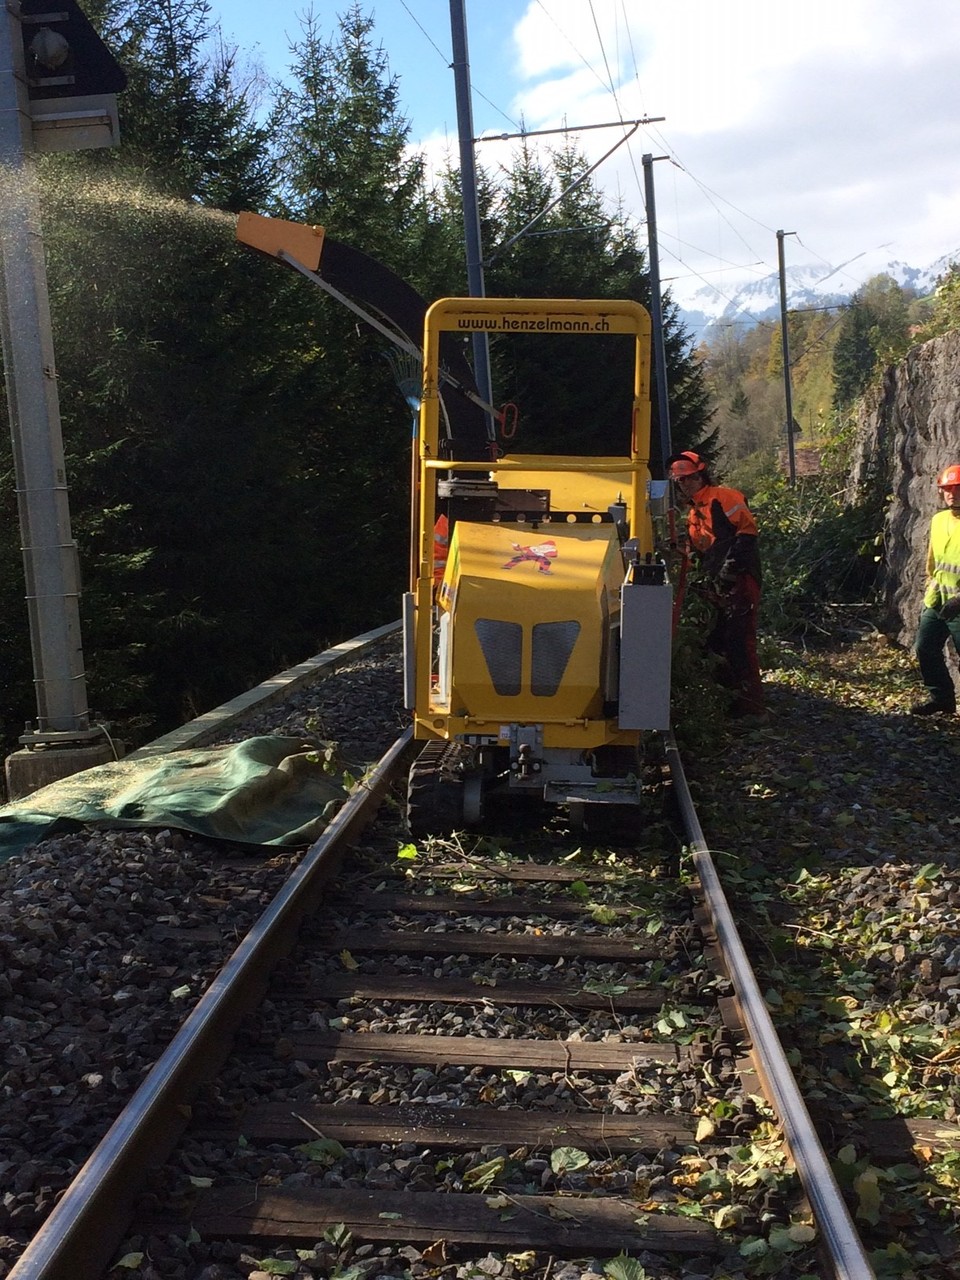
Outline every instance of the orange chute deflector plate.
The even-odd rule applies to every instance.
[[[288,254],[309,270],[317,271],[323,246],[324,228],[266,217],[249,212],[241,212],[238,216],[236,235],[239,241],[272,257],[278,257],[281,251]]]

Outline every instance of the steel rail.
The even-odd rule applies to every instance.
[[[875,1276],[795,1080],[738,933],[694,807],[673,732],[663,734],[667,759],[682,819],[710,918],[739,1002],[744,1024],[755,1050],[756,1065],[767,1096],[782,1124],[784,1135],[828,1252],[837,1280],[875,1280]]]
[[[317,905],[342,847],[366,825],[407,755],[413,732],[408,728],[358,785],[212,982],[169,1045],[68,1188],[8,1276],[8,1280],[98,1280],[126,1233],[148,1166],[160,1165],[172,1152],[189,1119],[192,1100],[199,1085],[214,1074],[229,1053],[231,1038],[243,1016],[262,994],[273,965],[293,948],[300,920]]]

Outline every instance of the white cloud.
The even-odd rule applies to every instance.
[[[928,0],[909,8],[898,0],[595,0],[533,0],[514,29],[516,83],[512,110],[531,130],[656,114],[665,122],[638,135],[597,173],[598,182],[612,193],[623,192],[638,215],[643,215],[639,170],[642,153],[669,154],[681,167],[656,165],[658,223],[662,245],[710,273],[722,262],[776,261],[775,229],[797,230],[791,253],[839,261],[889,243],[892,255],[919,267],[960,246],[960,170],[955,162],[960,116],[956,55],[960,45],[960,6],[953,0]],[[599,130],[578,135],[590,159],[599,158],[617,135]]]

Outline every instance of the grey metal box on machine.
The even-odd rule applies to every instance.
[[[626,730],[661,730],[669,728],[673,590],[669,584],[625,583],[621,595],[621,627],[618,726]]]

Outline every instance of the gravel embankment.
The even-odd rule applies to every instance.
[[[0,1277],[8,1269],[173,1035],[194,1002],[277,891],[299,856],[299,851],[272,850],[266,858],[229,857],[229,851],[176,831],[88,831],[50,838],[0,867]],[[400,731],[400,660],[396,644],[387,644],[306,693],[248,719],[223,741],[269,733],[340,742],[344,757],[356,763],[375,760]]]
[[[719,755],[693,765],[696,804],[736,914],[804,1094],[837,1156],[835,1172],[873,1249],[878,1274],[946,1278],[960,1275],[960,1205],[956,1194],[960,1136],[960,866],[953,781],[960,761],[960,717],[913,718],[908,708],[924,698],[912,656],[875,633],[855,643],[804,652],[768,646],[766,667],[772,715],[766,725],[729,734]],[[937,1138],[927,1136],[895,1158],[880,1153],[877,1122],[896,1117],[944,1121]]]

